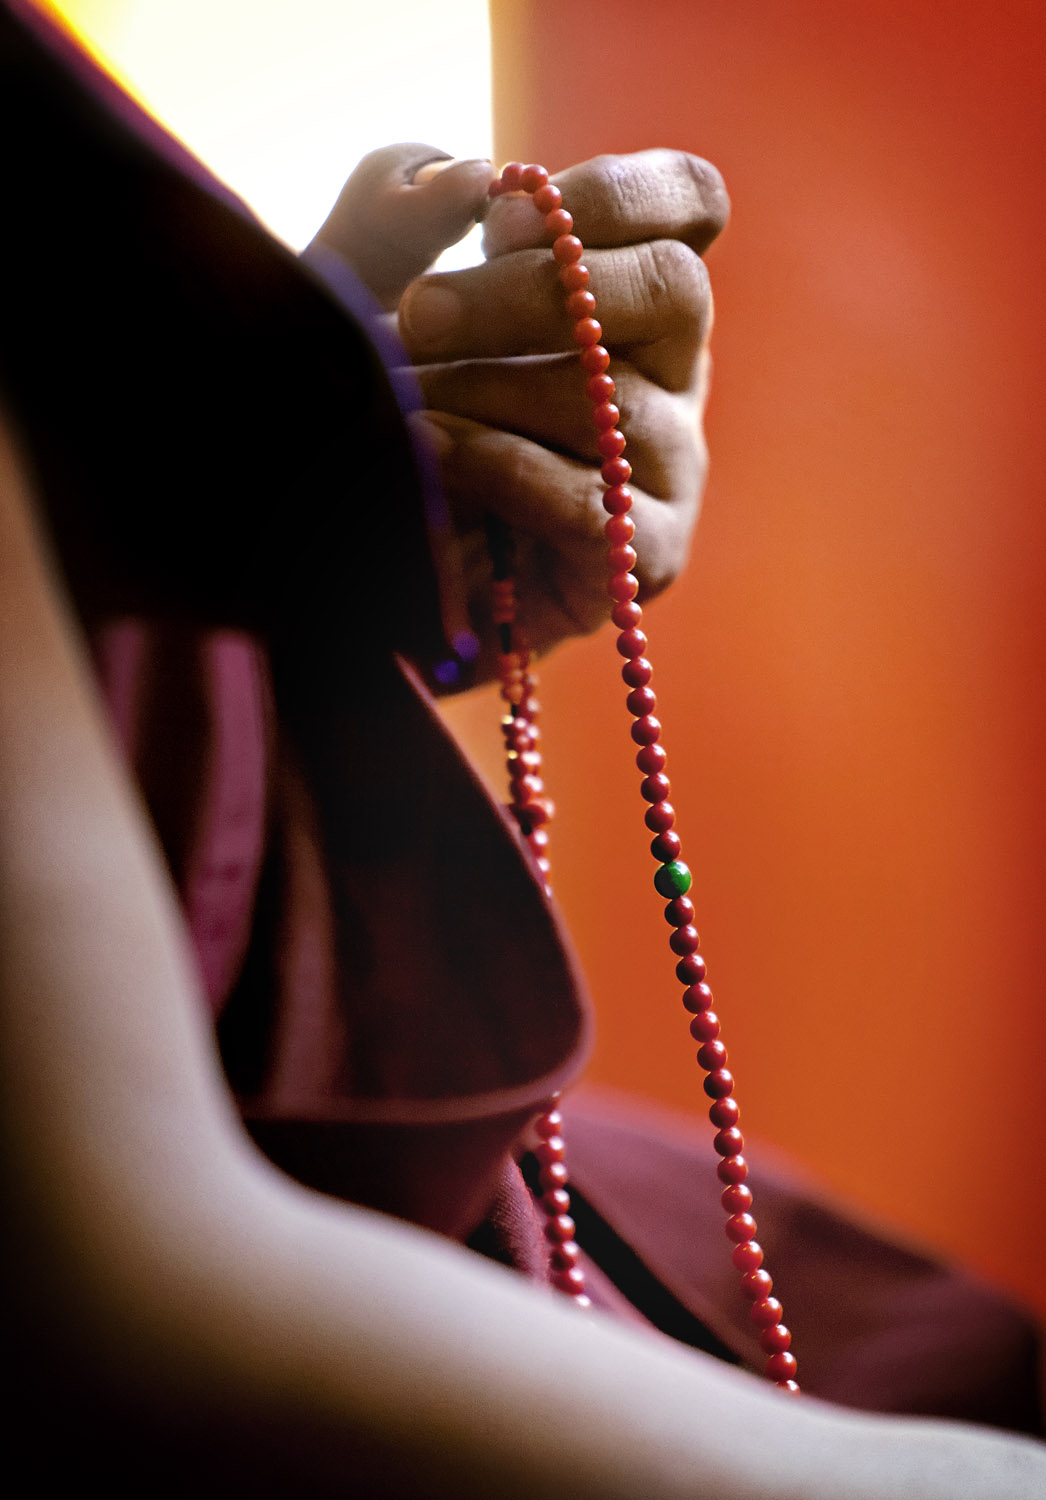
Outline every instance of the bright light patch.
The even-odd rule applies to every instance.
[[[490,44],[487,0],[372,0],[366,4],[348,0],[51,0],[51,7],[67,18],[144,105],[247,201],[276,234],[297,249],[307,242],[326,214],[351,168],[368,150],[399,141],[422,141],[458,156],[473,157],[491,154]]]

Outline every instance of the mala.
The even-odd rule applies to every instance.
[[[691,1036],[700,1044],[697,1057],[710,1107],[728,1240],[766,1360],[763,1374],[785,1390],[798,1392],[796,1358],[757,1236],[733,1079],[706,975],[689,892],[692,876],[681,857],[681,840],[676,830],[656,701],[636,577],[629,465],[612,376],[581,244],[560,192],[542,166],[510,163],[488,189],[491,198],[524,191],[543,215],[583,370],[602,464],[609,593],[627,697],[647,829],[654,835],[650,848],[657,865],[653,886],[666,902],[664,913]],[[492,615],[497,632],[500,693],[508,708],[502,721],[509,781],[509,806],[549,894],[548,823],[553,812],[542,782],[534,677],[525,640],[517,625],[511,539],[506,528],[495,522],[488,529],[494,570]],[[582,1306],[590,1306],[570,1206],[561,1113],[554,1106],[537,1122],[540,1204],[545,1213],[554,1285]]]

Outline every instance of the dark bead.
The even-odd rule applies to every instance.
[[[740,1111],[735,1099],[728,1096],[713,1102],[709,1109],[709,1119],[718,1129],[729,1128],[738,1124]],[[714,1012],[704,1012],[705,1017],[714,1017]],[[717,1027],[718,1031],[718,1020],[716,1020]]]
[[[667,754],[661,745],[654,743],[642,747],[636,754],[636,766],[646,775],[654,774],[664,770],[667,760]]]
[[[689,891],[692,883],[692,875],[688,866],[683,862],[674,860],[665,864],[655,873],[654,880],[655,889],[667,900],[684,895]],[[664,800],[660,797],[655,800]]]
[[[691,1036],[702,1043],[716,1039],[719,1035],[720,1027],[719,1019],[714,1011],[706,1010],[693,1016],[689,1028]],[[719,1128],[734,1124],[735,1120],[726,1120],[720,1121],[713,1119],[713,1123]],[[712,1109],[717,1108],[723,1101],[717,1101],[712,1105]]]
[[[672,830],[660,834],[651,842],[650,851],[654,859],[661,863],[669,863],[676,859],[681,851],[681,838]],[[639,766],[648,775],[651,771],[644,765]],[[639,754],[646,754],[644,750]],[[659,749],[661,747],[650,747]]]
[[[744,1147],[744,1139],[739,1127],[728,1127],[717,1132],[713,1140],[713,1147],[717,1154],[723,1157],[732,1157],[740,1155]]]
[[[718,1099],[724,1097],[732,1093],[734,1086],[733,1074],[728,1069],[722,1068],[709,1073],[703,1082],[703,1087],[706,1094],[709,1098]]]
[[[675,820],[675,810],[669,802],[662,802],[649,807],[644,816],[644,821],[648,829],[654,833],[662,833],[673,827]]]
[[[644,778],[640,785],[640,796],[649,803],[660,803],[666,801],[670,794],[671,786],[669,778],[663,773],[656,773]],[[662,887],[658,887],[660,894],[667,896],[669,892]]]
[[[689,987],[683,997],[683,1002],[686,1009],[694,1013],[708,1010],[713,1004],[713,995],[709,986],[703,982],[706,969],[704,961],[699,955],[692,955],[689,961],[694,968],[700,968],[700,972],[694,980],[689,981]]]
[[[675,973],[678,981],[689,989],[695,985],[705,971],[705,961],[699,953],[691,953],[682,957],[676,967]]]
[[[628,628],[619,635],[615,646],[620,655],[631,660],[642,656],[647,645],[647,636],[637,628]]]
[[[664,916],[669,925],[675,928],[686,927],[692,923],[695,915],[693,904],[687,896],[678,896],[667,902],[664,911]]]
[[[630,692],[626,700],[626,707],[632,716],[639,718],[653,713],[656,707],[656,694],[647,684],[634,689]]]
[[[686,924],[676,929],[670,936],[669,943],[672,950],[677,956],[685,956],[697,950],[701,944],[697,928],[692,924]]]
[[[710,1073],[725,1067],[727,1060],[727,1050],[724,1044],[718,1039],[713,1039],[706,1042],[698,1051],[697,1060],[702,1069]]]
[[[626,684],[633,688],[645,685],[649,682],[652,676],[651,662],[640,656],[626,662],[622,668],[621,675]]]
[[[633,741],[640,745],[647,745],[655,743],[661,736],[661,725],[659,720],[651,714],[644,714],[631,725],[630,732]],[[663,795],[646,800],[664,800]],[[653,775],[658,778],[662,773],[658,772]],[[667,787],[665,794],[667,796]]]
[[[738,1155],[722,1159],[717,1166],[717,1174],[720,1180],[727,1184],[745,1180],[748,1173],[747,1162],[743,1156]]]

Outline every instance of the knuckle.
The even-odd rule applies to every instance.
[[[708,222],[708,227],[713,237],[722,231],[728,221],[730,212],[730,201],[723,177],[717,168],[705,159],[688,153],[681,153],[684,166],[697,193]]]
[[[667,239],[651,241],[636,247],[642,297],[660,325],[669,316],[678,329],[700,337],[708,325],[711,313],[711,293],[708,273],[704,263],[696,253],[680,240]]]

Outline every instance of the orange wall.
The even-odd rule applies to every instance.
[[[716,387],[710,419],[713,473],[694,557],[683,579],[649,616],[660,703],[706,952],[749,1132],[777,1143],[857,1203],[969,1262],[1046,1310],[1044,1140],[1046,622],[1041,228],[1046,12],[1035,3],[854,0],[650,0],[493,0],[498,153],[558,166],[598,153],[667,143],[709,155],[724,171],[736,205],[731,229],[709,256],[717,296]],[[668,962],[612,644],[605,634],[553,658],[544,671],[547,775],[561,812],[555,830],[555,883],[598,1002],[602,1037],[590,1076],[696,1110],[704,1101]],[[464,734],[489,746],[496,707],[483,694],[454,711]]]

